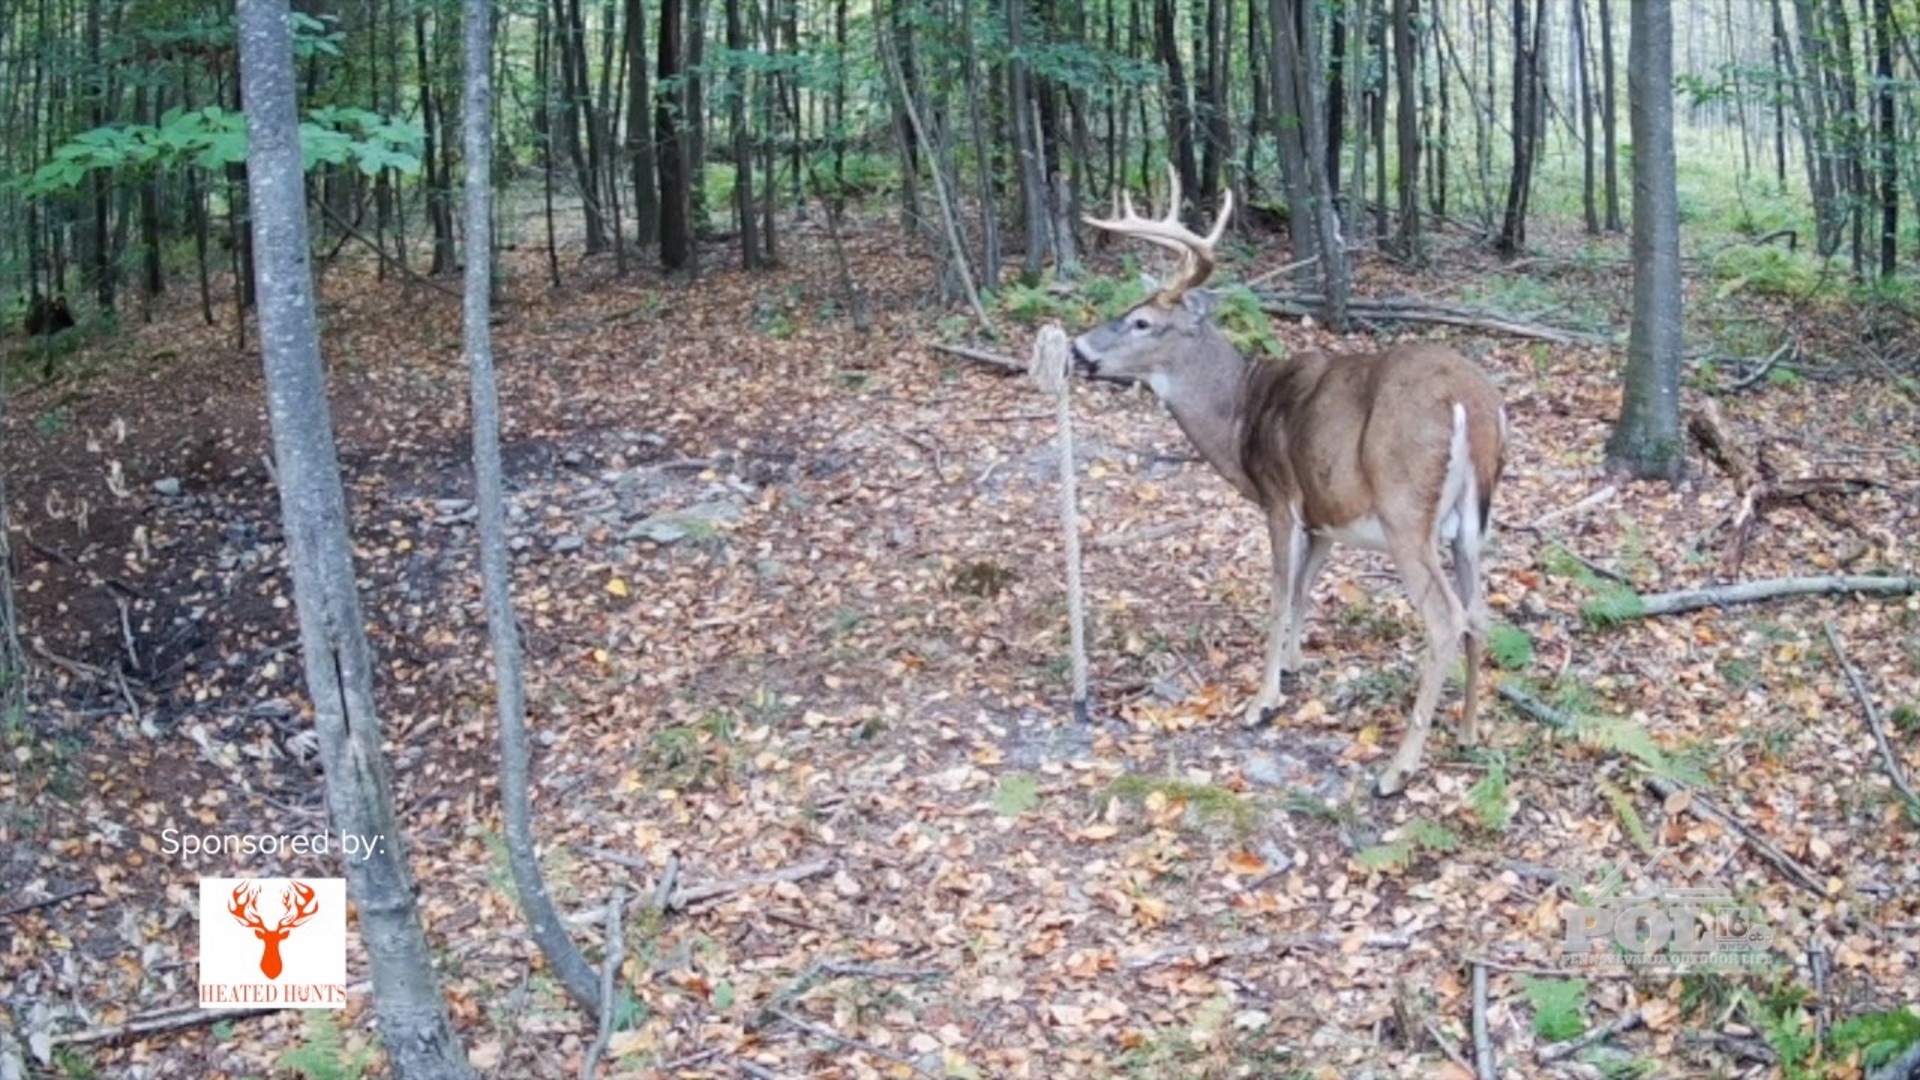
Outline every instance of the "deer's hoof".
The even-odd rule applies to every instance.
[[[1266,724],[1273,718],[1277,711],[1278,702],[1259,697],[1249,704],[1244,714],[1244,724],[1248,727],[1257,727]]]

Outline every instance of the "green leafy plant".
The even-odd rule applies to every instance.
[[[1250,829],[1258,817],[1258,807],[1251,800],[1225,787],[1177,778],[1127,774],[1113,780],[1100,795],[1098,803],[1103,810],[1110,800],[1117,798],[1138,804],[1157,794],[1169,802],[1184,803],[1194,817],[1203,822],[1224,822],[1237,829]]]
[[[1584,1015],[1588,985],[1584,980],[1523,976],[1521,980],[1522,991],[1534,1013],[1532,1024],[1535,1034],[1544,1041],[1559,1042],[1579,1036],[1586,1028]]]
[[[369,1044],[349,1053],[342,1034],[331,1012],[313,1009],[307,1013],[301,1044],[281,1055],[275,1064],[280,1068],[297,1073],[308,1080],[357,1080],[368,1073],[376,1057],[374,1048]]]
[[[1405,871],[1421,852],[1450,852],[1458,850],[1461,845],[1459,837],[1443,825],[1421,818],[1415,818],[1400,828],[1396,839],[1365,848],[1355,855],[1355,861],[1368,870],[1392,873]]]
[[[1030,774],[1014,773],[1001,777],[992,798],[992,805],[997,815],[1004,817],[1017,817],[1035,808],[1039,802],[1038,779]]]
[[[1883,1066],[1920,1041],[1920,1016],[1905,1007],[1856,1017],[1834,1026],[1829,1035],[1830,1051],[1836,1056],[1846,1057],[1858,1052],[1861,1066],[1872,1069]]]
[[[1503,761],[1495,760],[1489,767],[1487,773],[1469,789],[1468,798],[1475,815],[1483,829],[1496,833],[1503,832],[1510,821],[1511,812],[1508,803],[1508,775]]]
[[[1534,659],[1534,648],[1532,638],[1524,631],[1508,624],[1499,624],[1490,629],[1487,642],[1488,654],[1499,667],[1508,670],[1518,670],[1531,665]]]

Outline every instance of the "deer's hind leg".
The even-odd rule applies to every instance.
[[[1412,537],[1405,531],[1390,550],[1410,600],[1422,619],[1428,634],[1428,650],[1422,661],[1419,684],[1405,734],[1395,755],[1376,781],[1376,791],[1383,796],[1396,794],[1403,789],[1408,776],[1419,770],[1432,719],[1449,672],[1459,652],[1466,621],[1463,607],[1440,563],[1436,549],[1429,538],[1410,530]]]

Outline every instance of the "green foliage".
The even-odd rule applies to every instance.
[[[1717,299],[1725,299],[1741,292],[1773,297],[1804,298],[1813,296],[1821,287],[1822,271],[1817,260],[1774,244],[1752,245],[1742,244],[1725,248],[1714,255],[1711,264],[1712,275],[1720,282],[1714,294]]]
[[[1526,632],[1509,624],[1499,624],[1490,629],[1487,642],[1488,654],[1499,667],[1508,670],[1520,670],[1532,664],[1535,656],[1532,639]]]
[[[1249,356],[1285,356],[1285,349],[1273,332],[1270,320],[1252,290],[1243,284],[1233,283],[1216,290],[1215,321],[1237,349]]]
[[[309,1010],[307,1014],[301,1044],[283,1054],[276,1062],[277,1067],[297,1073],[306,1080],[355,1080],[368,1074],[376,1056],[373,1046],[363,1046],[350,1054],[332,1012],[325,1010]]]
[[[1455,852],[1462,846],[1459,836],[1440,824],[1421,818],[1414,818],[1401,828],[1396,839],[1365,848],[1355,855],[1355,861],[1364,868],[1375,872],[1396,873],[1406,870],[1421,852]]]
[[[1510,821],[1511,813],[1508,803],[1508,777],[1504,763],[1497,760],[1490,765],[1487,773],[1469,789],[1468,796],[1471,807],[1482,828],[1493,833],[1503,833]]]
[[[211,171],[246,160],[247,142],[244,114],[210,106],[193,110],[169,109],[158,125],[138,124],[107,125],[84,131],[65,144],[55,148],[50,159],[19,186],[29,197],[43,197],[74,188],[95,169],[140,171],[191,166]],[[321,164],[351,164],[370,177],[388,168],[409,175],[419,172],[425,132],[416,121],[390,118],[368,110],[331,107],[313,110],[300,126],[304,165],[310,170]]]
[[[1038,779],[1030,774],[1014,773],[1002,777],[992,797],[992,805],[997,815],[1004,817],[1017,817],[1035,808],[1039,804]]]
[[[1846,1057],[1856,1052],[1860,1053],[1860,1064],[1869,1069],[1884,1066],[1920,1040],[1920,1017],[1905,1007],[1856,1017],[1834,1026],[1829,1035],[1830,1050],[1834,1056]]]
[[[1535,1033],[1540,1039],[1550,1042],[1559,1042],[1576,1037],[1586,1029],[1584,1014],[1588,986],[1585,980],[1522,976],[1522,991],[1534,1013],[1532,1025]]]
[[[1906,734],[1920,734],[1920,707],[1912,703],[1896,706],[1891,712],[1891,721],[1895,729]]]
[[[1250,800],[1228,788],[1171,777],[1158,777],[1127,773],[1111,782],[1097,800],[1102,809],[1115,797],[1138,805],[1156,794],[1170,803],[1184,803],[1194,817],[1203,822],[1223,822],[1238,830],[1250,829],[1257,821],[1258,807]]]
[[[1599,792],[1614,812],[1623,829],[1642,852],[1651,853],[1654,849],[1652,838],[1635,806],[1631,795],[1617,786],[1603,779],[1594,781]]]

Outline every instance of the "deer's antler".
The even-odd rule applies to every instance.
[[[1161,218],[1144,218],[1134,209],[1129,192],[1121,192],[1122,216],[1108,219],[1084,218],[1087,224],[1106,231],[1147,241],[1178,253],[1182,257],[1179,274],[1156,295],[1156,303],[1168,306],[1178,302],[1185,293],[1203,284],[1212,273],[1215,263],[1214,247],[1223,234],[1234,207],[1233,193],[1230,188],[1225,191],[1217,218],[1208,234],[1200,236],[1179,222],[1182,192],[1177,170],[1169,162],[1170,193],[1166,215]]]

